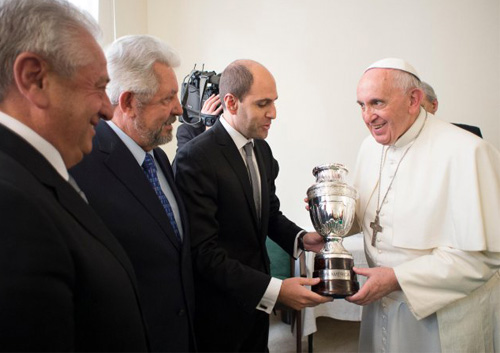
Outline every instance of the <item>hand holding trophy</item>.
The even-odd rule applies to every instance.
[[[325,239],[325,245],[322,251],[315,256],[313,277],[317,277],[321,279],[319,283],[312,287],[312,291],[324,296],[330,296],[334,298],[343,298],[355,294],[359,289],[356,275],[352,269],[354,265],[353,256],[342,246],[342,241],[352,226],[355,216],[355,207],[357,196],[357,191],[345,183],[344,179],[348,172],[347,168],[341,164],[334,163],[318,166],[313,169],[313,174],[316,178],[316,182],[307,191],[310,216],[315,229]]]

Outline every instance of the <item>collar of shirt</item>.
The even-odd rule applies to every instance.
[[[426,119],[426,112],[421,106],[420,111],[420,113],[416,120],[410,128],[395,142],[394,147],[399,148],[406,146],[409,143],[415,139],[419,132]]]
[[[252,145],[254,145],[254,140],[252,139],[248,139],[230,125],[224,117],[225,116],[221,116],[220,120],[223,126],[231,137],[237,148],[237,149],[241,151],[245,145],[249,142],[252,142]]]
[[[127,147],[130,151],[136,160],[141,167],[146,157],[146,152],[129,136],[124,132],[115,124],[111,121],[106,121],[108,124],[115,132],[122,141]],[[154,157],[152,151],[148,152]]]
[[[69,181],[69,174],[59,151],[50,143],[29,127],[18,120],[0,111],[0,123],[24,139],[46,158],[49,163],[54,167],[64,180]]]

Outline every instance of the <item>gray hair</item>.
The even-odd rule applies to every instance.
[[[97,40],[101,34],[100,28],[94,19],[87,13],[81,11],[73,5],[64,0],[0,0],[0,102],[4,100],[6,93],[13,81],[13,66],[18,55],[24,52],[31,52],[39,55],[45,59],[50,66],[50,69],[65,77],[71,77],[77,68],[87,64],[94,58],[82,48],[81,41],[74,39],[82,36],[86,32]]]
[[[421,83],[421,87],[425,94],[427,101],[429,101],[431,103],[437,100],[437,96],[435,93],[434,89],[427,83],[423,81]]]
[[[421,89],[421,83],[419,79],[415,76],[405,71],[399,70],[394,69],[394,70],[390,69],[393,73],[394,83],[395,86],[400,89],[405,93],[409,92],[415,88]]]
[[[173,68],[179,66],[180,62],[179,55],[169,45],[157,38],[147,35],[128,35],[120,38],[114,41],[106,51],[106,55],[108,63],[108,72],[111,80],[107,87],[107,92],[112,104],[117,105],[119,101],[119,97],[122,92],[131,92],[137,95],[140,103],[148,103],[156,93],[159,87],[158,79],[154,71],[153,65],[157,62],[161,63]]]

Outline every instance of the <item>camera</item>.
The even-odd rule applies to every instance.
[[[195,64],[195,68],[184,78],[181,89],[181,102],[183,110],[183,114],[179,120],[184,123],[195,125],[202,124],[206,126],[213,126],[219,117],[218,115],[204,114],[200,112],[206,100],[213,94],[217,95],[219,92],[219,83],[221,74],[216,74],[216,71],[211,71],[197,70]]]

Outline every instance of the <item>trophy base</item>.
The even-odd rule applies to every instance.
[[[352,269],[355,264],[351,255],[343,254],[318,254],[315,259],[315,265],[313,273],[313,279],[318,277],[321,279],[319,283],[311,288],[312,291],[323,296],[329,296],[335,298],[343,298],[355,294],[359,289],[359,285],[356,274]]]
[[[353,295],[358,292],[359,288],[359,283],[356,281],[331,280],[329,281],[322,281],[317,285],[311,287],[312,291],[323,296],[328,296],[337,299],[344,299],[345,297]]]

